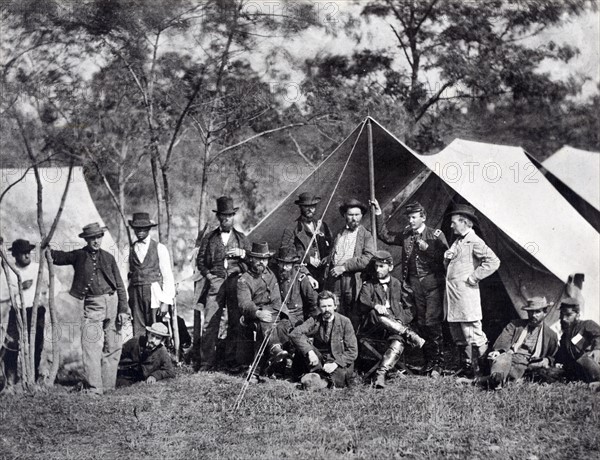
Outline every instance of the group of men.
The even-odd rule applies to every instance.
[[[360,223],[370,208],[353,198],[338,207],[346,225],[335,237],[326,223],[316,219],[319,196],[303,192],[296,201],[301,215],[284,230],[277,254],[264,242],[252,242],[233,225],[238,209],[230,196],[217,198],[215,213],[220,226],[202,236],[196,260],[199,275],[194,345],[190,354],[198,371],[211,371],[221,367],[251,369],[249,381],[258,381],[262,375],[278,368],[290,372],[307,385],[345,387],[353,382],[355,360],[367,351],[378,358],[371,377],[375,388],[385,388],[387,374],[395,368],[406,347],[422,348],[425,363],[419,371],[434,378],[440,376],[448,363],[444,363],[442,325],[445,320],[460,354],[460,380],[499,389],[509,381],[561,363],[568,377],[600,382],[600,325],[579,319],[580,305],[575,299],[564,299],[560,306],[563,333],[559,343],[556,333],[543,322],[550,306],[543,297],[531,298],[524,307],[529,319],[510,322],[491,348],[482,327],[482,313],[479,283],[498,269],[501,261],[474,230],[479,222],[473,207],[459,203],[448,214],[455,239],[450,246],[441,230],[428,227],[426,210],[416,201],[404,208],[409,223],[400,233],[388,229],[378,201],[368,201],[376,221],[376,236],[390,246],[402,246],[401,277],[391,276],[395,263],[389,251],[377,250],[373,234]],[[148,237],[155,224],[146,213],[135,213],[129,223],[137,237],[128,255],[128,287],[126,291],[114,256],[100,248],[105,229],[96,223],[86,225],[80,235],[87,245],[75,251],[50,251],[55,265],[72,265],[75,273],[69,293],[83,302],[82,347],[86,391],[96,394],[137,381],[153,382],[174,376],[173,364],[163,342],[172,334],[161,318],[175,298],[175,288],[168,248]],[[23,280],[35,279],[26,273],[37,271],[27,256],[35,247],[24,240],[16,240],[10,248]],[[120,329],[132,317],[134,338],[122,346]],[[7,300],[16,303],[16,281],[11,279],[12,293]],[[227,323],[224,353],[217,346]],[[30,282],[21,283],[27,293],[36,291]],[[7,289],[2,288],[2,299],[5,303]]]

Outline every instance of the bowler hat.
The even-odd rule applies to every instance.
[[[391,254],[387,251],[383,250],[377,250],[373,256],[373,260],[376,261],[387,263],[391,265],[393,264],[393,258]]]
[[[279,250],[276,260],[280,262],[287,263],[294,263],[299,261],[300,259],[294,247],[290,246],[282,246]]]
[[[32,244],[27,240],[21,239],[16,239],[13,243],[9,249],[13,255],[18,254],[29,254],[36,246]]]
[[[304,375],[301,379],[301,385],[302,389],[307,390],[317,390],[324,389],[328,387],[328,382],[317,373],[311,372],[313,373],[308,373]]]
[[[294,202],[296,205],[303,206],[308,206],[315,205],[321,201],[321,197],[313,195],[313,194],[306,192],[303,193],[299,195],[299,199]]]
[[[424,212],[425,210],[422,205],[418,202],[414,201],[416,202],[412,202],[407,205],[405,210],[405,214],[408,215],[418,212]]]
[[[106,227],[102,227],[97,223],[92,223],[87,225],[83,227],[82,232],[78,236],[85,239],[104,235]]]
[[[226,196],[220,196],[216,201],[217,205],[217,209],[212,211],[218,214],[227,214],[231,215],[236,213],[240,207],[233,207],[233,198]]]
[[[342,216],[345,216],[346,213],[349,208],[356,208],[354,207],[360,208],[363,214],[366,214],[367,210],[367,206],[358,200],[353,198],[345,202],[339,206],[339,210]]]
[[[448,216],[457,215],[461,215],[468,218],[474,222],[475,224],[479,224],[478,218],[476,214],[475,208],[469,205],[465,204],[457,204],[445,215]]]
[[[267,242],[263,242],[259,243],[252,243],[252,250],[248,254],[249,256],[259,258],[269,258],[273,256],[274,252],[270,251]]]
[[[146,326],[146,330],[151,333],[158,336],[165,337],[170,337],[171,334],[169,332],[167,327],[164,323],[160,322],[155,322],[150,326]]]
[[[527,304],[520,308],[525,311],[533,311],[542,310],[551,306],[547,301],[545,297],[534,297],[527,300]]]
[[[157,224],[149,218],[149,213],[143,212],[133,213],[133,219],[128,221],[129,225],[134,228],[147,228],[157,226]]]

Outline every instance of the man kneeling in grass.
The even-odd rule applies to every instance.
[[[320,312],[317,317],[311,317],[290,332],[289,338],[296,348],[302,373],[304,374],[303,381],[309,376],[308,380],[314,379],[319,375],[336,387],[350,386],[354,370],[354,362],[359,354],[354,329],[350,320],[346,317],[336,313],[337,305],[337,298],[332,292],[325,290],[318,295],[318,307]],[[309,339],[313,339],[311,344]]]
[[[119,365],[117,379],[117,386],[127,386],[137,382],[143,381],[149,384],[155,383],[159,380],[175,377],[175,372],[172,360],[163,343],[170,335],[166,325],[162,323],[156,322],[150,326],[146,326],[146,336],[134,337],[124,344]]]
[[[542,368],[548,368],[553,362],[553,358],[558,349],[558,339],[556,333],[543,322],[550,306],[547,302],[545,297],[535,297],[528,300],[526,305],[521,308],[527,312],[528,320],[520,319],[512,321],[506,326],[494,344],[493,350],[488,354],[488,358],[491,362],[491,371],[490,376],[476,378],[473,383],[487,386],[491,389],[500,389],[508,380],[520,380],[526,372],[534,373]],[[466,379],[459,379],[463,381],[471,381]]]

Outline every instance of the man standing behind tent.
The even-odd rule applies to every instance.
[[[441,230],[426,226],[426,211],[420,203],[416,202],[407,205],[405,212],[409,220],[409,225],[401,232],[396,233],[389,231],[383,219],[382,211],[377,200],[372,200],[376,217],[377,235],[380,240],[389,245],[398,245],[403,247],[402,264],[402,282],[408,284],[412,293],[417,316],[417,322],[421,335],[426,341],[423,350],[426,362],[423,371],[433,377],[441,375],[442,358],[442,335],[444,279],[444,252],[449,248],[445,237]]]
[[[230,362],[235,359],[237,344],[239,340],[239,321],[240,315],[237,308],[237,276],[241,273],[243,261],[246,256],[246,252],[250,250],[250,243],[244,234],[233,226],[238,207],[234,207],[232,198],[224,196],[217,199],[215,212],[220,226],[214,230],[202,239],[196,261],[198,270],[205,278],[206,283],[199,301],[204,305],[204,316],[201,337],[200,360],[200,370],[207,371],[212,370],[216,364],[216,348],[222,314],[226,304],[228,311],[228,328],[227,339],[228,351]]]
[[[367,210],[366,206],[356,199],[352,199],[339,206],[340,214],[345,218],[346,226],[336,237],[333,250],[329,257],[329,265],[330,269],[326,281],[326,289],[335,293],[339,299],[339,313],[350,318],[354,326],[358,326],[358,313],[355,309],[355,305],[362,282],[360,273],[366,268],[375,252],[375,244],[372,234],[360,223]]]
[[[478,223],[474,208],[468,205],[456,205],[448,214],[451,218],[451,228],[457,237],[451,247],[444,253],[444,262],[447,267],[446,282],[447,317],[453,338],[461,353],[462,373],[469,377],[475,370],[478,358],[484,356],[488,347],[488,340],[482,329],[482,312],[479,285],[480,281],[494,273],[500,267],[500,261],[496,255],[474,231],[473,225]]]
[[[56,250],[50,251],[55,265],[72,265],[74,269],[73,283],[69,292],[73,297],[84,301],[84,308],[81,338],[83,366],[86,380],[85,385],[90,393],[101,394],[115,387],[117,369],[122,347],[122,340],[120,329],[130,316],[126,292],[115,258],[109,253],[100,248],[105,229],[96,222],[85,226],[79,236],[88,244],[83,248],[68,252]]]
[[[293,226],[288,227],[283,234],[281,243],[281,247],[293,247],[301,259],[306,252],[305,262],[311,276],[319,283],[319,287],[322,287],[325,276],[325,270],[326,258],[330,254],[332,245],[332,235],[326,223],[322,222],[318,232],[316,234],[318,222],[314,219],[317,205],[320,202],[321,198],[306,192],[299,195],[299,198],[294,203],[300,207],[300,215]]]
[[[150,238],[149,231],[158,224],[150,220],[148,212],[133,213],[133,219],[128,221],[133,229],[137,239],[130,251],[128,259],[129,265],[128,286],[129,302],[133,319],[133,333],[135,337],[146,335],[146,326],[155,323],[158,309],[167,305],[172,305],[175,294],[174,279],[168,249],[162,244]]]

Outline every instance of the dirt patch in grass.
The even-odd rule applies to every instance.
[[[0,458],[63,459],[122,458],[223,458],[232,459],[441,458],[591,459],[600,457],[600,393],[592,394],[584,384],[564,384],[544,385],[525,383],[494,392],[459,386],[449,377],[436,380],[420,377],[395,379],[384,391],[362,386],[346,390],[331,390],[320,392],[304,392],[288,381],[271,381],[250,387],[238,412],[233,414],[231,409],[242,386],[242,378],[219,373],[191,373],[183,369],[176,379],[151,386],[142,384],[116,391],[99,398],[71,392],[60,386],[33,393],[0,396]]]

